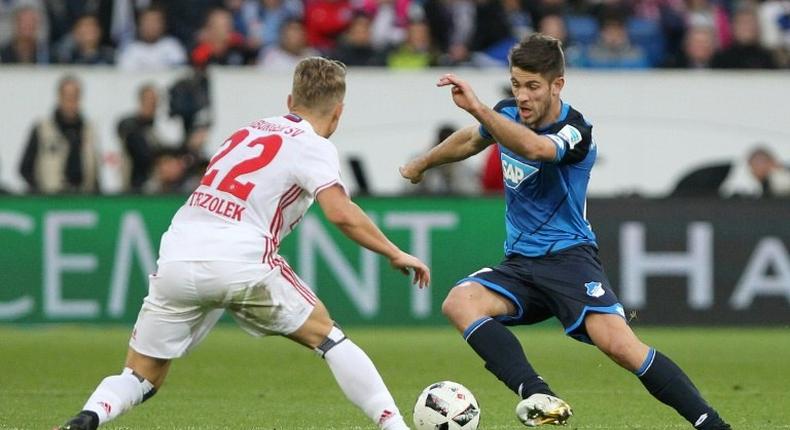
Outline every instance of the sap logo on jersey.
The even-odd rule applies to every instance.
[[[571,125],[566,125],[556,134],[572,146],[573,146],[581,142],[582,138],[580,131]]]
[[[538,171],[538,169],[532,166],[515,159],[501,152],[501,158],[504,181],[507,186],[514,189],[518,187],[523,181]]]

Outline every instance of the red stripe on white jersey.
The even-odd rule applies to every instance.
[[[271,243],[271,239],[267,238],[269,237],[264,237],[263,239],[266,243],[263,247],[263,258],[261,261],[265,263],[268,263],[270,258],[271,249],[272,249]]]
[[[312,305],[316,304],[317,298],[313,292],[301,282],[300,282],[298,277],[293,271],[284,259],[280,256],[275,257],[274,251],[276,248],[272,239],[267,237],[266,239],[265,252],[263,262],[267,264],[272,268],[279,268],[283,277],[293,286],[306,301]]]
[[[279,238],[282,227],[284,220],[284,210],[296,201],[302,193],[303,189],[299,188],[298,191],[287,199],[284,200],[280,209],[279,213],[279,217],[275,226],[275,230],[270,232],[274,236],[275,243],[279,245]]]
[[[284,217],[283,213],[285,209],[296,201],[303,191],[298,185],[293,185],[281,196],[274,215],[270,224],[270,236],[265,237],[265,244],[263,257],[262,261],[273,268],[278,267],[286,281],[291,284],[304,299],[312,305],[316,304],[317,298],[313,292],[302,283],[300,282],[298,277],[283,258],[279,256],[275,256],[279,246],[279,235],[284,221]]]
[[[317,300],[315,293],[308,287],[302,283],[291,267],[287,263],[284,259],[280,259],[281,268],[282,266],[293,280],[296,287],[308,297],[312,304],[315,304]]]
[[[280,197],[277,207],[270,223],[270,234],[271,238],[265,237],[267,242],[263,256],[262,261],[265,262],[270,258],[270,254],[277,248],[275,232],[278,224],[281,223],[282,212],[288,200],[299,194],[302,190],[297,185],[293,185]],[[269,242],[270,239],[276,241],[273,247]]]
[[[312,291],[301,283],[296,275],[281,256],[272,260],[274,265],[279,267],[283,276],[303,297],[306,301],[312,305],[316,305],[317,298]]]
[[[276,207],[275,213],[270,223],[270,232],[273,232],[276,221],[278,216],[281,212],[284,202],[288,199],[292,197],[294,193],[296,193],[299,189],[298,185],[292,185],[286,192],[282,194],[278,202],[277,209]]]
[[[302,191],[297,185],[293,185],[289,190],[284,193],[280,199],[274,215],[270,224],[270,234],[275,239],[282,222],[283,211],[288,205],[292,204],[301,192]]]

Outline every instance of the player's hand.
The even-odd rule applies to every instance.
[[[399,254],[390,260],[391,265],[406,275],[408,275],[413,272],[412,284],[416,284],[421,288],[427,287],[430,283],[430,270],[424,263],[417,258],[404,252],[400,252]]]
[[[464,80],[451,73],[442,76],[437,83],[437,87],[452,86],[451,92],[454,103],[459,107],[473,114],[477,110],[481,107],[481,103],[469,84]]]
[[[399,167],[399,171],[402,177],[409,180],[412,184],[416,184],[420,183],[423,179],[424,175],[424,170],[418,167],[416,160]]]

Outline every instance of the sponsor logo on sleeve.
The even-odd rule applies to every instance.
[[[570,146],[574,146],[582,141],[582,136],[580,131],[572,125],[568,124],[563,127],[557,134],[559,136],[565,141],[569,143]]]

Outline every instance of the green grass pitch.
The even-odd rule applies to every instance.
[[[375,429],[360,412],[346,401],[322,360],[304,348],[281,338],[253,339],[231,325],[221,325],[192,355],[176,361],[162,390],[153,399],[103,428],[112,429]],[[67,326],[37,327],[0,326],[0,429],[50,429],[78,410],[101,378],[120,371],[129,331],[126,327]],[[742,329],[636,328],[642,339],[670,356],[684,368],[711,403],[738,429],[790,429],[790,329]],[[514,329],[535,366],[558,393],[573,406],[575,414],[566,429],[691,429],[674,411],[651,398],[635,377],[617,367],[594,348],[566,338],[556,326]],[[481,430],[522,428],[512,414],[517,398],[484,369],[481,361],[451,328],[376,328],[346,327],[346,333],[368,352],[381,372],[410,423],[412,403],[422,388],[437,380],[453,380],[468,386],[476,396],[482,408]]]

